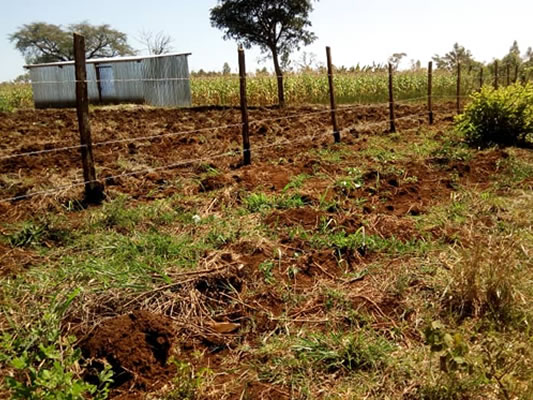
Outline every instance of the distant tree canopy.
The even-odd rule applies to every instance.
[[[515,67],[519,67],[522,63],[523,62],[517,41],[515,40],[512,45],[510,49],[508,54],[502,59],[502,63],[507,66],[515,68]]]
[[[223,65],[222,74],[225,75],[230,75],[231,73],[231,68],[227,62],[226,61]]]
[[[457,43],[455,43],[452,50],[443,56],[436,55],[432,58],[436,63],[437,68],[441,69],[454,70],[457,68],[457,64],[460,63],[464,67],[470,68],[475,66],[479,66],[481,64],[474,60],[471,52],[462,46]]]
[[[69,25],[64,28],[62,26],[40,22],[36,22],[24,25],[20,29],[9,36],[9,39],[23,55],[28,63],[41,63],[73,60],[73,43],[72,34],[76,32],[84,36],[86,40],[86,59],[134,55],[134,51],[127,42],[127,35],[111,28],[108,24],[95,26],[85,22]]]
[[[224,31],[224,38],[236,40],[245,47],[249,48],[253,45],[258,45],[262,52],[270,53],[273,59],[275,72],[278,77],[278,99],[281,106],[285,105],[283,90],[283,71],[282,66],[283,60],[288,60],[290,52],[294,50],[299,50],[301,45],[307,45],[313,42],[316,38],[315,34],[307,29],[311,26],[309,15],[313,9],[311,0],[219,0],[217,5],[210,12],[210,18],[213,26]]]

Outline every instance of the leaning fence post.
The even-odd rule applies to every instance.
[[[431,60],[428,65],[428,109],[429,125],[433,125],[434,121],[434,117],[432,107],[432,93],[433,63]]]
[[[249,136],[249,120],[247,102],[246,77],[246,73],[245,54],[244,50],[241,46],[238,50],[239,71],[240,79],[240,101],[242,121],[243,152],[243,165],[251,165],[251,154]]]
[[[85,54],[85,38],[77,33],[73,33],[75,66],[76,92],[76,104],[78,121],[80,136],[82,164],[83,168],[83,174],[85,185],[85,202],[92,204],[99,204],[105,197],[102,184],[96,180],[96,176],[94,160],[92,150],[91,130],[89,120],[89,108],[88,91],[87,76]]]
[[[331,113],[331,117],[333,128],[333,134],[335,143],[339,143],[341,139],[336,117],[336,102],[334,89],[333,70],[332,62],[331,57],[331,50],[328,45],[326,48],[327,61],[328,77],[330,100]]]
[[[390,129],[390,133],[395,133],[396,131],[395,120],[394,104],[393,85],[393,71],[392,64],[390,63],[388,64],[389,78],[389,113]]]
[[[458,61],[457,66],[457,90],[456,97],[457,95],[456,103],[457,113],[460,114],[461,112],[461,65]]]

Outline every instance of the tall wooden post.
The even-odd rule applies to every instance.
[[[334,88],[333,69],[331,55],[331,50],[329,46],[327,46],[326,49],[327,60],[328,78],[330,99],[331,117],[333,129],[333,134],[335,143],[340,143],[341,140],[336,117],[336,102]]]
[[[243,165],[251,165],[251,154],[249,136],[249,120],[247,104],[246,76],[245,54],[244,50],[241,46],[238,50],[239,71],[240,79],[240,99],[242,122],[243,151]]]
[[[395,119],[394,104],[393,83],[393,71],[392,64],[390,63],[388,64],[389,78],[389,112],[390,130],[388,130],[392,133],[396,133]]]
[[[428,65],[428,111],[429,125],[433,125],[434,121],[434,117],[432,107],[432,92],[433,70],[433,63],[431,60]]]
[[[76,86],[76,104],[78,121],[80,136],[82,164],[83,168],[83,175],[85,183],[85,202],[92,204],[99,204],[105,197],[103,189],[103,184],[97,181],[94,160],[92,150],[92,146],[91,133],[89,119],[89,109],[88,90],[86,66],[85,53],[85,38],[75,32],[73,36],[74,44],[75,72]]]
[[[457,90],[456,88],[457,93],[456,94],[457,98],[456,103],[457,113],[460,114],[461,112],[461,65],[458,61],[457,66]]]
[[[506,86],[509,86],[511,82],[510,73],[510,65],[508,64],[506,64]]]
[[[499,73],[498,69],[499,65],[497,59],[494,64],[494,72],[495,76],[494,77],[494,89],[496,89],[496,91],[499,87]]]

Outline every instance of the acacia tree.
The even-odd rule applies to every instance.
[[[283,75],[282,60],[287,60],[291,50],[299,50],[301,45],[307,45],[313,42],[316,38],[315,34],[307,29],[311,26],[309,15],[313,9],[311,0],[219,0],[218,4],[210,12],[211,25],[224,31],[224,39],[234,39],[248,49],[253,45],[258,45],[262,52],[269,53],[272,57],[277,78],[279,106],[285,106],[283,86]]]
[[[19,30],[9,35],[9,39],[23,55],[28,63],[42,63],[73,60],[74,56],[72,34],[76,32],[84,36],[86,40],[86,58],[99,58],[129,55],[135,54],[134,50],[128,45],[126,34],[113,29],[107,24],[95,26],[85,22],[69,25],[65,28],[59,25],[49,24],[41,22],[23,25]]]

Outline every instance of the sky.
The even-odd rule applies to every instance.
[[[392,53],[407,52],[403,67],[408,67],[411,59],[421,61],[424,65],[436,54],[446,54],[456,42],[470,50],[477,60],[488,62],[507,53],[514,40],[518,42],[523,53],[533,43],[533,0],[448,0],[444,1],[426,0],[365,0],[322,0],[314,3],[314,10],[311,15],[312,29],[318,37],[315,43],[301,50],[315,55],[317,62],[325,63],[325,46],[331,46],[333,63],[338,66],[347,66],[384,63]],[[226,61],[235,72],[237,67],[237,44],[233,41],[224,41],[222,32],[210,25],[209,10],[217,4],[217,0],[92,0],[88,1],[56,0],[0,0],[0,82],[10,80],[23,73],[24,59],[7,37],[24,24],[39,22],[64,25],[85,21],[95,25],[108,24],[113,28],[126,33],[132,46],[141,50],[142,44],[136,40],[142,31],[157,33],[161,31],[173,38],[173,51],[193,53],[189,60],[191,70],[220,70]],[[271,61],[261,62],[261,54],[256,48],[246,52],[249,71],[265,66],[271,71]],[[297,53],[293,58],[296,63],[302,55]]]

